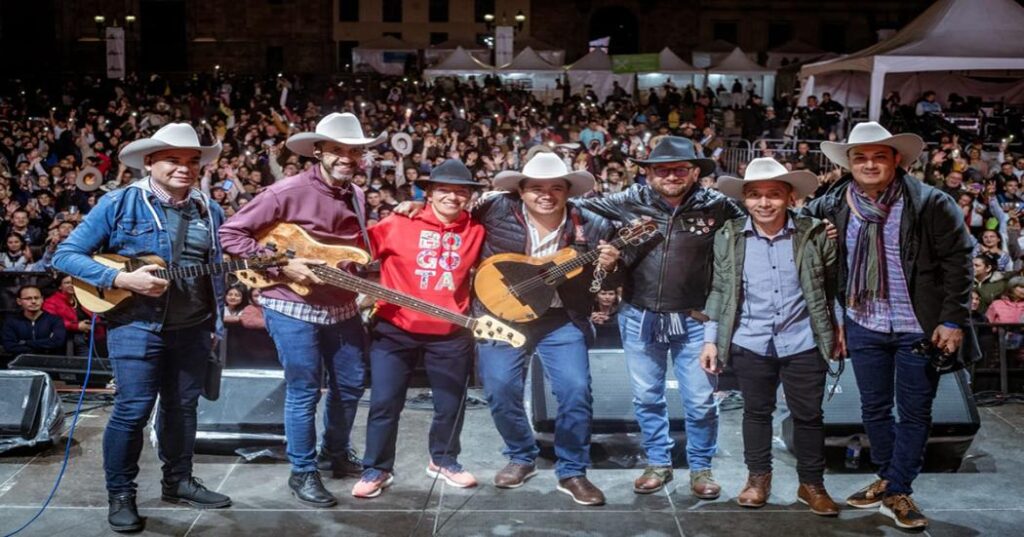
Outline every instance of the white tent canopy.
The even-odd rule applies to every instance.
[[[367,65],[377,72],[390,75],[400,75],[404,73],[406,64],[411,57],[418,58],[419,47],[415,45],[391,36],[386,36],[381,38],[368,41],[353,49],[353,62],[357,69],[361,65]]]
[[[531,91],[546,94],[555,90],[559,79],[564,72],[563,68],[554,66],[547,62],[535,51],[530,47],[525,47],[508,65],[501,67],[498,73],[504,82]]]
[[[584,92],[585,86],[590,85],[599,99],[603,100],[612,94],[615,81],[630,95],[633,91],[635,77],[632,73],[618,74],[612,72],[612,61],[609,55],[600,49],[595,49],[567,68],[569,78],[573,92],[577,93]]]
[[[424,55],[427,65],[433,65],[444,59],[458,48],[461,47],[471,54],[472,56],[485,63],[489,61],[490,57],[490,50],[484,45],[479,44],[472,40],[466,39],[451,39],[438,44],[431,45],[424,51]]]
[[[515,53],[519,53],[527,48],[531,48],[535,52],[546,62],[554,66],[562,66],[565,62],[565,50],[528,36],[516,36],[513,43]]]
[[[424,70],[424,75],[427,80],[432,80],[441,76],[457,76],[463,78],[467,78],[471,76],[482,76],[493,73],[494,68],[472,56],[469,52],[461,47],[459,47],[438,64],[431,68]]]
[[[717,87],[720,83],[730,89],[734,79],[738,79],[746,87],[747,79],[751,79],[755,85],[755,93],[769,100],[774,94],[774,88],[775,70],[763,67],[752,60],[737,46],[733,51],[720,62],[708,69],[707,82],[709,87]]]
[[[699,49],[692,51],[691,56],[693,66],[699,69],[706,69],[713,65],[719,63],[733,52],[737,48],[736,44],[721,39],[717,39],[700,47]],[[752,53],[747,56],[752,60],[756,59],[756,54]]]
[[[962,72],[1024,70],[1024,40],[1019,39],[1024,23],[1024,9],[1013,0],[939,0],[921,15],[890,38],[858,52],[833,60],[806,65],[801,70],[801,78],[806,80],[802,95],[808,95],[822,89],[827,91],[837,78],[851,87],[858,86],[845,79],[861,72],[857,78],[867,78],[867,95],[852,95],[865,99],[869,106],[869,118],[876,121],[880,116],[887,73]],[[847,101],[848,106],[857,106],[857,101]]]
[[[639,90],[644,91],[671,83],[678,87],[685,87],[688,83],[696,86],[700,84],[699,78],[703,71],[695,68],[682,59],[666,46],[659,54],[659,68],[657,72],[637,73],[637,86]]]

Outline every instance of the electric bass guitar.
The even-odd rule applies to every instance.
[[[308,265],[312,272],[327,284],[350,291],[364,294],[370,297],[426,314],[469,329],[475,338],[505,342],[514,347],[520,347],[525,344],[525,336],[495,318],[488,316],[473,318],[398,292],[339,268],[338,264],[349,263],[364,265],[370,261],[370,256],[363,250],[350,246],[324,244],[313,238],[300,226],[290,223],[280,223],[267,230],[256,241],[272,252],[285,246],[284,256],[324,260],[324,265]],[[314,291],[310,286],[296,283],[281,275],[277,277],[251,271],[239,271],[236,275],[246,286],[264,288],[283,284],[300,296],[306,296]]]
[[[265,256],[234,260],[218,263],[168,268],[166,262],[158,256],[127,257],[113,254],[96,254],[91,259],[105,266],[125,272],[132,272],[144,266],[154,264],[165,268],[150,273],[155,277],[170,281],[178,279],[220,274],[244,270],[255,271],[287,264],[287,259],[283,256]],[[76,298],[83,307],[95,313],[102,313],[112,310],[134,295],[130,290],[117,288],[103,289],[91,285],[77,278],[72,278]]]
[[[584,266],[595,263],[601,252],[595,249],[582,254],[572,247],[566,247],[549,256],[539,258],[513,253],[498,254],[485,259],[478,268],[474,280],[474,289],[477,297],[487,309],[501,319],[520,323],[535,320],[548,310],[560,284],[581,274]],[[616,237],[610,244],[620,250],[626,246],[638,246],[661,235],[656,224],[650,221],[638,221],[620,229]]]

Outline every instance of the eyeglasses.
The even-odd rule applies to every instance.
[[[678,177],[689,175],[691,171],[696,167],[693,166],[678,166],[674,167],[656,167],[652,168],[652,174],[660,178],[665,178],[674,175]]]

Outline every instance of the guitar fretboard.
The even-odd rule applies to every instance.
[[[557,278],[592,263],[597,260],[600,255],[600,250],[595,249],[575,257],[568,261],[554,266],[542,273],[545,278],[553,277]],[[615,238],[609,243],[617,249],[621,249],[627,244],[638,237],[643,235],[644,231],[641,227],[632,232]]]
[[[157,270],[153,272],[153,275],[161,279],[170,280],[185,278],[219,274],[249,269],[249,259],[239,259],[225,262],[200,265],[196,265]]]
[[[476,323],[475,319],[397,292],[370,281],[336,268],[323,265],[311,265],[310,267],[315,274],[327,283],[351,291],[361,293],[392,304],[404,307],[430,315],[460,326],[472,329]]]

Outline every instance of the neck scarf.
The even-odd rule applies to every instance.
[[[875,199],[871,199],[853,182],[847,190],[846,199],[852,213],[862,223],[856,238],[847,290],[847,307],[856,307],[873,300],[888,300],[889,293],[883,231],[886,220],[891,210],[902,194],[902,181],[897,176],[886,189]]]

